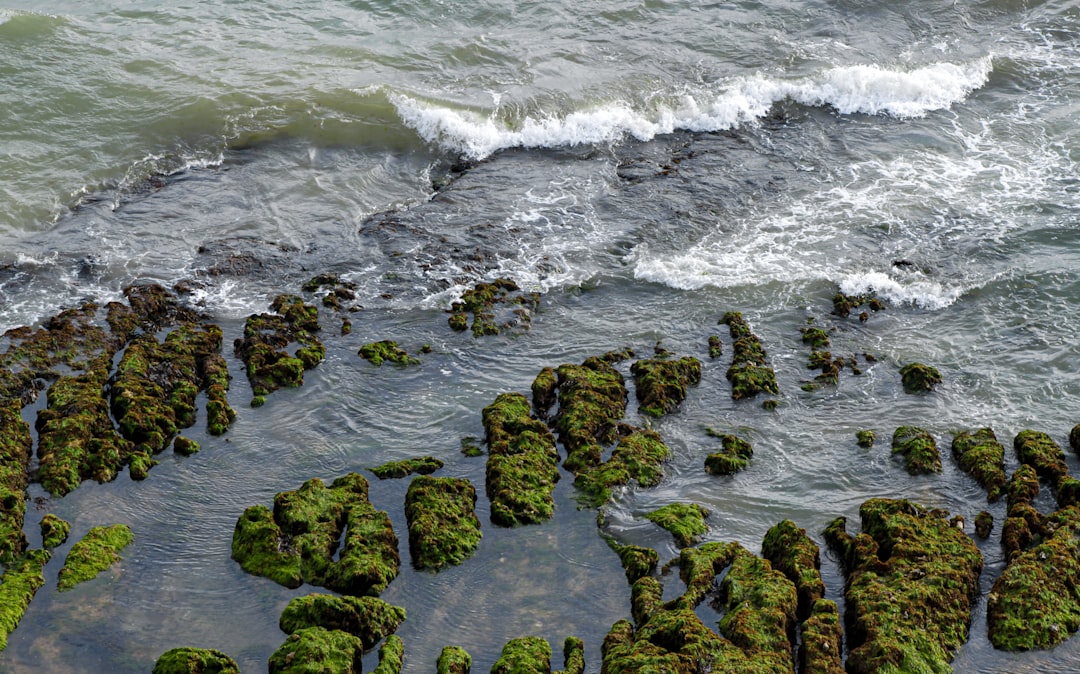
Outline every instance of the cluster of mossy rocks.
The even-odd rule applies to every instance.
[[[459,300],[453,302],[449,310],[448,325],[455,331],[462,332],[470,330],[475,337],[496,335],[517,330],[528,329],[533,315],[539,306],[540,294],[536,292],[525,292],[513,280],[506,278],[499,278],[489,282],[479,282],[464,291]],[[507,316],[500,316],[500,312],[510,314]]]

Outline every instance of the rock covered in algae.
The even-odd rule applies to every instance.
[[[412,474],[428,475],[443,467],[443,462],[436,458],[428,456],[387,463],[370,469],[379,479],[393,479],[406,477]]]
[[[492,667],[491,674],[550,674],[552,653],[550,645],[546,640],[538,637],[523,637],[512,639],[506,643],[497,662]]]
[[[460,564],[475,552],[482,536],[481,525],[475,514],[476,490],[466,478],[436,478],[421,476],[412,480],[407,493],[405,503],[405,514],[408,523],[410,550],[414,567],[418,569],[438,570],[446,566]]]
[[[253,314],[246,319],[243,336],[234,342],[234,352],[244,362],[254,395],[253,406],[261,405],[266,394],[284,387],[300,387],[303,382],[303,372],[316,366],[325,357],[325,348],[316,333],[320,330],[317,307],[305,304],[298,296],[279,295],[270,306],[275,313]],[[292,356],[286,348],[294,342],[299,345]]]
[[[470,674],[472,659],[469,653],[464,649],[458,646],[447,646],[442,649],[437,662],[437,674]]]
[[[847,670],[854,674],[887,671],[947,672],[954,653],[967,640],[973,599],[977,594],[983,559],[976,545],[938,511],[929,511],[909,501],[876,498],[864,502],[860,509],[863,532],[853,537],[845,531],[846,518],[836,518],[825,531],[825,539],[841,560],[846,575],[845,600],[847,609],[848,647]]]
[[[379,649],[378,658],[378,663],[372,674],[400,674],[404,661],[404,644],[400,637],[394,635],[390,635]]]
[[[686,398],[688,386],[699,384],[701,376],[701,363],[695,358],[687,356],[676,360],[661,358],[637,360],[631,367],[631,372],[634,376],[637,398],[640,403],[639,412],[647,416],[660,417],[675,410]]]
[[[410,356],[407,352],[399,347],[396,341],[388,340],[383,340],[376,342],[368,343],[361,346],[358,353],[359,356],[369,361],[374,365],[381,366],[384,361],[395,363],[399,365],[414,365],[419,364],[419,360]]]
[[[80,541],[76,542],[69,551],[63,567],[58,575],[58,590],[63,591],[71,589],[78,584],[92,579],[120,559],[120,551],[134,541],[134,535],[129,527],[123,523],[109,526],[100,526],[91,528]]]
[[[705,458],[705,471],[713,475],[729,475],[745,469],[748,465],[753,453],[752,445],[747,441],[732,434],[718,432],[711,429],[706,429],[707,434],[722,440],[722,449],[718,452],[712,453]]]
[[[982,428],[974,431],[965,431],[954,437],[952,444],[952,453],[963,470],[971,475],[988,491],[987,498],[991,503],[997,501],[1005,491],[1006,477],[1004,466],[1004,447],[997,439],[992,429]]]
[[[849,295],[842,292],[837,292],[833,298],[833,313],[839,316],[846,318],[855,310],[865,306],[875,312],[885,309],[885,303],[871,292],[869,293]],[[865,322],[867,313],[863,312],[860,316],[860,320]]]
[[[943,381],[939,371],[935,368],[921,363],[912,363],[901,367],[900,373],[904,390],[908,393],[928,392],[932,390]]]
[[[309,627],[294,632],[286,640],[270,657],[268,671],[272,674],[308,674],[314,672],[321,672],[337,674],[360,674],[362,664],[363,644],[357,637],[340,630],[330,630],[320,627]]]
[[[565,364],[556,368],[559,410],[552,425],[567,452],[564,467],[577,474],[600,464],[605,447],[615,442],[618,436],[617,423],[626,414],[627,392],[623,375],[611,364],[631,356],[632,352],[627,351],[587,358],[581,365]]]
[[[387,514],[374,508],[368,501],[366,480],[356,472],[335,479],[328,488],[317,478],[308,480],[298,490],[276,494],[273,511],[262,505],[248,507],[238,521],[233,533],[232,556],[249,573],[265,576],[287,587],[297,587],[304,582],[325,587],[349,595],[377,595],[396,577],[400,564],[397,539]],[[335,559],[343,532],[344,543]]]
[[[872,430],[860,430],[856,432],[856,439],[858,446],[867,449],[872,448],[876,439],[876,433]]]
[[[533,410],[538,418],[547,420],[551,408],[555,403],[557,399],[558,379],[553,368],[545,366],[537,375],[531,386]]]
[[[1061,507],[1080,503],[1080,482],[1070,476],[1064,453],[1060,446],[1047,433],[1031,430],[1023,430],[1014,438],[1014,446],[1018,459],[1035,470],[1039,477],[1048,481],[1055,491],[1058,504]]]
[[[646,514],[645,517],[673,535],[677,546],[681,548],[696,544],[708,529],[705,520],[709,513],[708,509],[700,505],[691,503],[673,503]]]
[[[607,461],[578,473],[573,484],[580,490],[584,503],[597,506],[611,499],[611,488],[628,485],[633,480],[641,487],[650,487],[658,485],[663,477],[662,464],[670,454],[670,450],[657,433],[651,430],[628,428],[629,433],[621,438]]]
[[[48,513],[41,519],[40,528],[43,542],[43,546],[46,550],[50,550],[63,544],[67,539],[70,532],[70,524],[52,513]]]
[[[825,587],[820,574],[820,553],[817,544],[809,538],[805,530],[800,528],[792,521],[785,519],[768,530],[762,544],[762,556],[770,561],[772,567],[782,573],[795,584],[799,600],[799,616],[802,620],[807,617],[814,602],[824,597]]]
[[[979,512],[976,516],[975,521],[976,534],[983,539],[987,539],[992,531],[993,525],[993,516],[988,512],[984,510]]]
[[[1080,507],[1068,506],[1049,516],[1041,542],[1012,557],[1003,573],[995,582],[987,601],[987,618],[990,642],[997,648],[1009,651],[1019,651],[1050,648],[1064,641],[1080,627]]]
[[[36,592],[45,582],[43,572],[44,566],[52,556],[45,550],[30,549],[6,563],[4,572],[0,579],[0,652],[6,649],[8,636],[17,626]]]
[[[292,599],[279,617],[279,625],[283,632],[290,634],[310,627],[320,627],[330,630],[341,630],[359,638],[365,651],[374,647],[381,640],[394,633],[406,617],[406,610],[390,604],[376,597],[362,596],[340,596],[315,593]]]
[[[902,426],[895,430],[892,439],[892,453],[901,455],[904,460],[905,468],[909,474],[915,475],[941,472],[942,468],[939,452],[934,438],[925,430],[912,426]]]
[[[539,293],[525,293],[510,279],[501,278],[489,283],[478,283],[463,293],[460,300],[452,303],[448,323],[454,331],[464,331],[469,328],[468,313],[473,315],[471,330],[474,336],[495,335],[518,326],[527,328],[539,304],[540,297]],[[497,305],[511,306],[513,318],[499,323],[496,316]]]
[[[33,443],[29,426],[21,417],[19,403],[0,404],[0,563],[9,564],[27,548],[27,541],[23,532],[26,504],[27,473],[30,463]]]
[[[733,360],[725,375],[732,386],[732,398],[738,400],[753,397],[763,392],[779,394],[779,388],[773,369],[767,365],[767,354],[758,337],[751,332],[748,324],[743,318],[741,312],[728,312],[721,318],[720,323],[728,325],[733,342]]]
[[[491,503],[491,518],[494,523],[503,526],[540,523],[550,518],[554,510],[553,489],[559,478],[558,467],[559,458],[555,446],[555,439],[544,423],[531,417],[529,401],[520,393],[505,393],[500,395],[482,413],[488,448],[488,457],[486,469],[486,491]]]
[[[585,665],[584,656],[584,643],[580,638],[574,637],[567,637],[564,641],[563,649],[564,659],[564,665],[563,670],[558,671],[554,674],[583,674]]]
[[[844,670],[842,652],[842,632],[839,611],[834,601],[819,598],[811,606],[810,614],[801,625],[801,639],[798,650],[799,670],[800,674],[843,674]]]
[[[169,650],[158,658],[151,674],[239,674],[239,668],[236,662],[226,654],[218,650],[189,647],[182,647]]]
[[[620,544],[613,538],[607,537],[608,544],[618,555],[628,582],[632,585],[641,578],[651,575],[656,569],[659,563],[659,554],[653,549],[641,546]]]

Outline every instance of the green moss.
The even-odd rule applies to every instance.
[[[303,370],[315,367],[325,355],[325,348],[316,333],[320,330],[317,308],[306,304],[299,298],[291,295],[279,295],[270,306],[277,314],[254,314],[246,319],[243,336],[234,343],[235,354],[244,362],[253,393],[257,399],[283,387],[298,387],[303,384]],[[298,344],[295,356],[290,356],[286,348],[292,343]]]
[[[810,616],[801,624],[801,640],[798,653],[800,674],[844,674],[842,654],[842,633],[839,612],[834,601],[822,599],[818,599],[812,604]]]
[[[402,640],[397,635],[390,635],[379,651],[379,657],[378,664],[372,674],[400,674],[404,660],[404,645]]]
[[[635,480],[640,487],[650,487],[658,485],[663,476],[661,465],[671,452],[658,434],[651,430],[635,429],[620,439],[609,460],[599,465],[578,473],[573,484],[581,491],[584,502],[596,506],[610,500],[612,488],[626,485]]]
[[[767,532],[762,545],[762,556],[770,561],[773,568],[782,573],[795,585],[798,596],[798,615],[800,619],[807,619],[815,602],[824,597],[825,587],[820,574],[820,555],[818,546],[810,539],[805,530],[797,527],[793,521],[784,519]]]
[[[711,335],[708,339],[708,354],[711,359],[719,358],[723,352],[722,343],[718,335]]]
[[[912,363],[901,367],[900,372],[905,393],[918,393],[931,391],[934,387],[942,382],[942,378],[937,368],[920,363]]]
[[[983,428],[975,431],[967,431],[959,434],[953,439],[952,446],[953,455],[963,470],[973,476],[988,492],[988,501],[993,502],[998,500],[1005,491],[1006,477],[1004,466],[1004,447],[997,439],[992,429]]]
[[[407,493],[405,503],[405,513],[408,524],[410,549],[414,566],[418,569],[438,570],[449,565],[458,565],[473,554],[478,546],[482,535],[480,523],[475,514],[476,492],[468,480],[461,478],[434,478],[422,476],[412,480]]]
[[[375,365],[380,367],[384,360],[401,365],[414,365],[419,364],[419,360],[410,356],[406,351],[398,347],[396,341],[388,340],[384,340],[376,342],[368,343],[361,346],[358,355]]]
[[[855,310],[861,307],[866,306],[870,309],[876,312],[884,309],[885,305],[883,301],[876,297],[872,292],[858,295],[847,295],[841,292],[837,292],[833,298],[833,313],[839,316],[846,318]],[[866,312],[862,312],[859,319],[864,322],[867,320]]]
[[[976,532],[979,537],[985,540],[989,537],[993,527],[993,516],[988,512],[984,510],[979,512],[976,517],[975,522]]]
[[[830,340],[828,334],[823,328],[816,327],[801,328],[802,342],[809,345],[816,351],[829,348],[830,344]]]
[[[732,386],[732,398],[736,400],[753,397],[763,392],[779,395],[779,389],[773,369],[768,366],[766,353],[758,338],[751,332],[749,326],[739,312],[727,312],[719,323],[728,325],[731,336],[734,341],[732,365],[728,368],[726,376]]]
[[[361,639],[364,651],[369,650],[389,635],[394,633],[406,617],[406,610],[387,603],[375,597],[340,596],[323,594],[311,594],[292,599],[280,616],[279,627],[286,633],[293,633],[309,627],[322,627],[328,630],[341,630]]]
[[[567,452],[564,466],[577,475],[600,464],[604,448],[617,440],[617,423],[626,414],[627,392],[623,376],[611,364],[608,359],[592,357],[585,360],[582,365],[563,364],[557,368],[559,413],[554,417],[553,426]]]
[[[45,550],[28,550],[5,564],[5,570],[0,580],[0,652],[6,649],[8,636],[15,630],[36,592],[44,583],[43,569],[51,554]]]
[[[845,598],[848,614],[848,648],[847,671],[854,673],[892,671],[949,672],[953,654],[967,639],[973,598],[977,593],[983,558],[975,544],[938,511],[928,511],[906,500],[870,499],[860,507],[863,532],[853,537],[845,531],[845,518],[837,518],[825,531],[826,540],[842,561],[846,575]]]
[[[1032,466],[1040,478],[1045,479],[1056,487],[1068,474],[1068,468],[1065,462],[1065,454],[1059,445],[1046,433],[1032,430],[1023,430],[1014,438],[1014,448],[1020,462]]]
[[[472,659],[469,653],[462,648],[457,646],[447,646],[442,649],[437,662],[437,674],[470,674]]]
[[[699,383],[701,376],[701,363],[694,357],[684,357],[677,360],[672,360],[661,358],[639,360],[632,365],[631,371],[634,376],[637,398],[640,403],[639,412],[647,416],[660,417],[675,410],[687,396],[687,386]]]
[[[722,441],[722,450],[708,455],[705,460],[705,469],[707,473],[714,475],[731,475],[746,468],[753,453],[752,444],[732,434],[718,432],[712,429],[705,429],[708,435],[718,438]]]
[[[106,527],[102,526],[91,528],[82,539],[73,545],[58,576],[58,591],[69,590],[79,583],[91,580],[110,566],[121,559],[119,552],[134,540],[134,535],[129,527],[123,524],[118,524]]]
[[[624,569],[627,580],[631,585],[641,578],[648,576],[655,572],[659,562],[659,555],[655,550],[646,547],[633,545],[623,545],[609,537],[607,541],[609,546],[616,552]]]
[[[876,435],[874,431],[870,430],[861,430],[856,432],[856,438],[858,446],[867,449],[872,448],[876,439]]]
[[[697,504],[683,503],[674,503],[662,507],[645,515],[646,518],[671,533],[675,539],[676,545],[681,548],[696,544],[708,529],[705,520],[709,513],[707,509]]]
[[[533,410],[539,418],[546,419],[551,408],[555,403],[557,399],[558,380],[555,371],[550,367],[544,367],[537,375],[532,384],[531,389],[533,398],[532,402]]]
[[[345,674],[361,674],[363,646],[357,637],[339,630],[330,630],[320,627],[309,627],[292,633],[281,646],[269,657],[269,674],[309,674],[322,673]]]
[[[393,529],[391,520],[386,512],[376,510],[369,505],[365,507],[354,507],[349,512],[344,543],[338,561],[330,566],[326,579],[326,587],[344,594],[361,595],[381,593],[397,575],[400,567],[397,537]]]
[[[48,513],[41,520],[40,526],[43,542],[43,546],[46,550],[50,550],[65,543],[70,532],[70,524],[52,513]]]
[[[27,541],[23,532],[26,504],[27,473],[32,455],[32,439],[29,426],[20,416],[20,403],[14,402],[0,405],[0,563],[9,564],[27,548]]]
[[[554,510],[553,489],[559,478],[558,467],[559,458],[555,448],[555,439],[544,423],[530,417],[530,406],[525,396],[517,393],[505,393],[499,395],[494,402],[483,410],[483,420],[488,446],[488,457],[486,469],[486,491],[491,503],[491,518],[494,523],[503,526],[538,523],[550,519]]]
[[[1080,627],[1080,597],[1077,592],[1080,582],[1080,508],[1069,506],[1052,515],[1048,534],[1042,542],[1014,557],[995,583],[987,601],[987,618],[990,642],[998,649],[1013,651],[1051,648],[1065,640]]]
[[[515,326],[527,328],[531,320],[531,315],[538,307],[540,297],[538,293],[524,293],[512,280],[501,278],[489,283],[478,283],[463,293],[460,300],[451,304],[448,324],[456,331],[465,331],[468,327],[468,313],[473,314],[472,332],[475,337],[487,335],[496,335]],[[497,305],[512,305],[518,307],[513,312],[516,319],[505,322],[501,325],[497,324],[495,314]]]
[[[461,439],[460,443],[461,449],[461,453],[468,457],[474,458],[476,457],[483,456],[484,452],[482,448],[475,443],[477,443],[477,439],[473,437],[466,437]]]
[[[152,674],[239,674],[239,667],[233,659],[224,653],[218,650],[187,647],[182,647],[169,650],[160,656],[156,662]]]
[[[536,637],[523,637],[510,640],[503,648],[500,657],[491,670],[491,674],[551,674],[551,648],[546,640]]]
[[[173,446],[175,453],[185,456],[189,456],[198,452],[201,449],[199,443],[184,436],[177,436],[174,441]]]
[[[556,674],[583,674],[585,665],[584,658],[584,643],[580,638],[574,637],[567,637],[564,642],[563,648],[564,662],[564,669]]]
[[[370,469],[379,479],[389,479],[402,478],[412,474],[428,475],[443,467],[443,462],[430,456],[385,463],[386,464]]]
[[[892,451],[894,455],[899,454],[903,457],[906,470],[910,474],[915,475],[931,473],[940,473],[942,469],[939,452],[934,438],[925,430],[911,426],[903,426],[897,428],[894,432],[892,440]]]

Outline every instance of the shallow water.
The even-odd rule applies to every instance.
[[[1074,122],[1080,86],[1080,5],[1072,1],[869,4],[860,2],[614,3],[275,2],[258,4],[55,3],[47,16],[28,3],[6,3],[0,17],[0,329],[34,322],[86,298],[113,299],[132,281],[195,279],[195,302],[234,339],[246,316],[320,271],[337,271],[360,287],[352,335],[336,337],[338,316],[322,314],[328,356],[298,390],[278,391],[256,410],[240,364],[231,359],[236,425],[221,439],[190,429],[204,450],[189,459],[166,454],[145,482],[87,483],[64,499],[45,499],[26,519],[31,542],[45,511],[72,521],[72,542],[93,525],[126,522],[137,539],[111,574],[62,595],[54,591],[58,560],[0,659],[0,671],[148,671],[159,654],[180,644],[220,648],[256,672],[284,639],[276,617],[295,592],[246,574],[228,557],[232,528],[243,509],[303,483],[423,453],[447,462],[441,473],[483,484],[484,460],[460,454],[461,438],[483,436],[479,411],[504,390],[526,391],[539,369],[630,345],[644,358],[655,345],[703,359],[703,378],[677,413],[652,423],[673,449],[661,486],[620,492],[604,512],[615,537],[677,556],[669,536],[641,516],[659,505],[689,499],[711,508],[709,540],[738,540],[755,552],[767,528],[788,516],[815,536],[838,514],[856,520],[859,503],[873,496],[905,497],[975,519],[985,495],[946,455],[953,433],[989,425],[1006,445],[1024,427],[1047,431],[1063,445],[1080,416],[1076,301],[1080,301],[1080,139]],[[614,621],[629,615],[629,592],[617,559],[597,533],[595,510],[577,510],[570,474],[562,473],[553,522],[508,531],[489,524],[486,497],[477,502],[485,536],[475,558],[437,574],[413,572],[402,544],[403,571],[382,596],[410,612],[401,629],[409,672],[431,671],[442,645],[464,645],[484,672],[509,638],[535,633],[559,648],[566,635],[585,638],[588,671],[599,671],[599,643]],[[443,310],[467,285],[501,275],[545,294],[527,333],[479,339],[449,331]],[[1004,562],[996,536],[979,544],[987,560],[969,642],[956,655],[957,672],[1069,671],[1080,665],[1076,638],[1047,653],[1001,654],[987,641],[984,598]],[[732,348],[719,316],[741,310],[768,351],[782,388],[777,411],[732,401],[724,375]],[[803,393],[808,351],[798,333],[810,318],[832,328],[833,353],[877,355],[858,377],[845,370],[837,387]],[[888,454],[892,430],[907,423],[926,427],[944,450],[942,475],[911,477]],[[706,476],[701,463],[717,447],[705,427],[737,431],[755,444],[750,469],[727,479]],[[419,368],[374,367],[355,356],[361,342],[394,338],[411,352],[432,345]],[[836,288],[877,291],[890,305],[864,323],[829,315]],[[897,369],[912,360],[936,365],[946,382],[932,395],[904,395]],[[371,498],[405,539],[404,482],[372,480]],[[829,597],[842,600],[839,568],[824,554]],[[725,356],[709,362],[705,340],[720,333]],[[875,429],[875,449],[857,448],[855,430]]]

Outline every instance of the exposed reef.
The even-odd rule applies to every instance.
[[[752,333],[748,324],[743,318],[741,312],[728,312],[721,318],[720,323],[728,325],[731,338],[734,340],[733,349],[733,361],[725,374],[732,387],[732,399],[737,400],[754,397],[760,393],[766,392],[775,395],[779,394],[779,388],[773,369],[767,365],[767,354],[758,337]]]
[[[611,498],[611,489],[635,481],[641,487],[650,487],[658,485],[664,476],[661,466],[671,451],[655,431],[627,427],[628,434],[620,438],[608,461],[578,473],[573,484],[582,492],[583,502],[597,507]]]
[[[355,283],[344,281],[335,273],[323,273],[313,277],[303,284],[302,291],[310,293],[322,293],[322,305],[338,311],[345,310],[354,311],[361,308],[354,304],[349,304],[356,300],[355,292],[358,287]]]
[[[550,645],[546,640],[536,637],[524,637],[513,639],[506,643],[498,660],[491,669],[491,674],[551,674],[551,658],[552,654]]]
[[[637,398],[640,402],[639,413],[657,418],[673,411],[685,400],[688,386],[699,383],[701,376],[701,363],[694,357],[684,357],[676,360],[661,358],[639,360],[632,365],[631,372],[634,376]]]
[[[460,300],[452,303],[448,323],[452,329],[461,332],[469,329],[469,314],[472,314],[471,330],[474,336],[496,335],[516,328],[527,329],[531,321],[532,314],[538,309],[540,297],[539,293],[525,293],[510,279],[501,278],[489,283],[478,283],[463,293]],[[499,317],[498,310],[505,307],[509,308],[510,317]]]
[[[600,464],[605,446],[613,444],[618,438],[617,424],[625,414],[627,402],[627,391],[622,374],[612,364],[633,356],[632,351],[626,350],[588,358],[580,365],[564,364],[556,368],[559,411],[554,418],[552,424],[568,456],[562,464],[576,475]]]
[[[341,596],[322,594],[311,594],[292,599],[280,616],[279,625],[283,632],[291,634],[306,628],[316,627],[347,632],[360,640],[365,651],[374,648],[381,640],[394,633],[406,617],[406,610],[390,604],[376,597],[362,596]]]
[[[518,393],[505,393],[499,395],[494,402],[483,410],[483,421],[488,447],[488,457],[486,469],[486,491],[491,503],[491,518],[494,523],[503,526],[538,523],[549,519],[554,511],[553,489],[559,478],[558,467],[559,457],[555,447],[555,438],[544,423],[530,416],[530,406],[525,396]]]
[[[914,475],[933,473],[940,473],[942,469],[939,450],[933,437],[925,430],[912,426],[902,426],[895,430],[892,439],[892,455],[900,454],[904,461],[905,468],[909,474]]]
[[[298,387],[302,385],[304,370],[313,368],[325,357],[325,348],[317,334],[320,330],[317,308],[292,295],[278,295],[270,306],[275,313],[253,314],[246,319],[243,336],[234,341],[234,353],[244,362],[253,393],[252,407],[258,407],[264,403],[266,394],[284,387]],[[287,349],[294,341],[298,346],[292,356]]]
[[[233,659],[219,650],[188,647],[181,647],[169,650],[160,656],[153,667],[152,674],[239,674],[239,667]]]
[[[21,418],[19,402],[10,401],[6,404],[0,404],[0,563],[9,564],[26,550],[28,543],[22,530],[26,508],[27,471],[31,460],[32,442],[29,425]]]
[[[1004,447],[997,439],[992,429],[982,428],[974,431],[965,431],[954,437],[952,444],[952,453],[963,470],[971,475],[987,490],[987,501],[996,502],[1005,491],[1006,479],[1004,464]]]
[[[359,474],[351,473],[335,479],[328,488],[317,478],[308,480],[296,491],[281,492],[275,496],[273,511],[262,505],[248,507],[238,521],[233,534],[232,557],[249,573],[265,576],[287,587],[298,587],[304,582],[325,587],[348,595],[377,595],[396,577],[400,564],[396,538],[388,514],[375,508],[368,502],[368,482]],[[335,559],[343,532],[344,543]]]
[[[63,567],[58,574],[58,591],[69,590],[78,584],[92,579],[120,559],[120,551],[134,541],[134,535],[129,527],[123,523],[110,526],[92,527],[80,541],[76,542],[69,551]]]
[[[707,509],[701,505],[689,503],[674,503],[662,507],[654,511],[645,514],[646,518],[672,534],[675,539],[676,545],[681,548],[693,545],[700,541],[700,537],[708,530],[705,520],[709,513]]]
[[[437,662],[437,669],[436,674],[470,674],[472,659],[469,653],[462,648],[457,646],[447,646],[442,649]]]
[[[855,295],[847,295],[838,291],[833,298],[833,313],[838,316],[846,318],[856,310],[865,307],[872,311],[876,312],[886,309],[884,301],[876,297],[873,292]],[[870,314],[863,310],[859,315],[860,321],[865,322]]]
[[[379,479],[393,479],[406,477],[412,474],[428,475],[443,467],[444,463],[440,460],[430,456],[426,456],[387,463],[370,469]]]
[[[330,630],[320,627],[309,627],[293,632],[279,648],[270,656],[268,671],[272,674],[307,674],[311,672],[324,672],[338,674],[360,674],[362,665],[363,645],[357,637],[340,630]]]
[[[408,524],[410,551],[414,568],[421,569],[438,570],[446,566],[460,564],[475,552],[482,536],[480,523],[475,514],[476,490],[468,480],[461,478],[436,478],[421,476],[412,480],[407,493],[405,503],[405,513]]]

